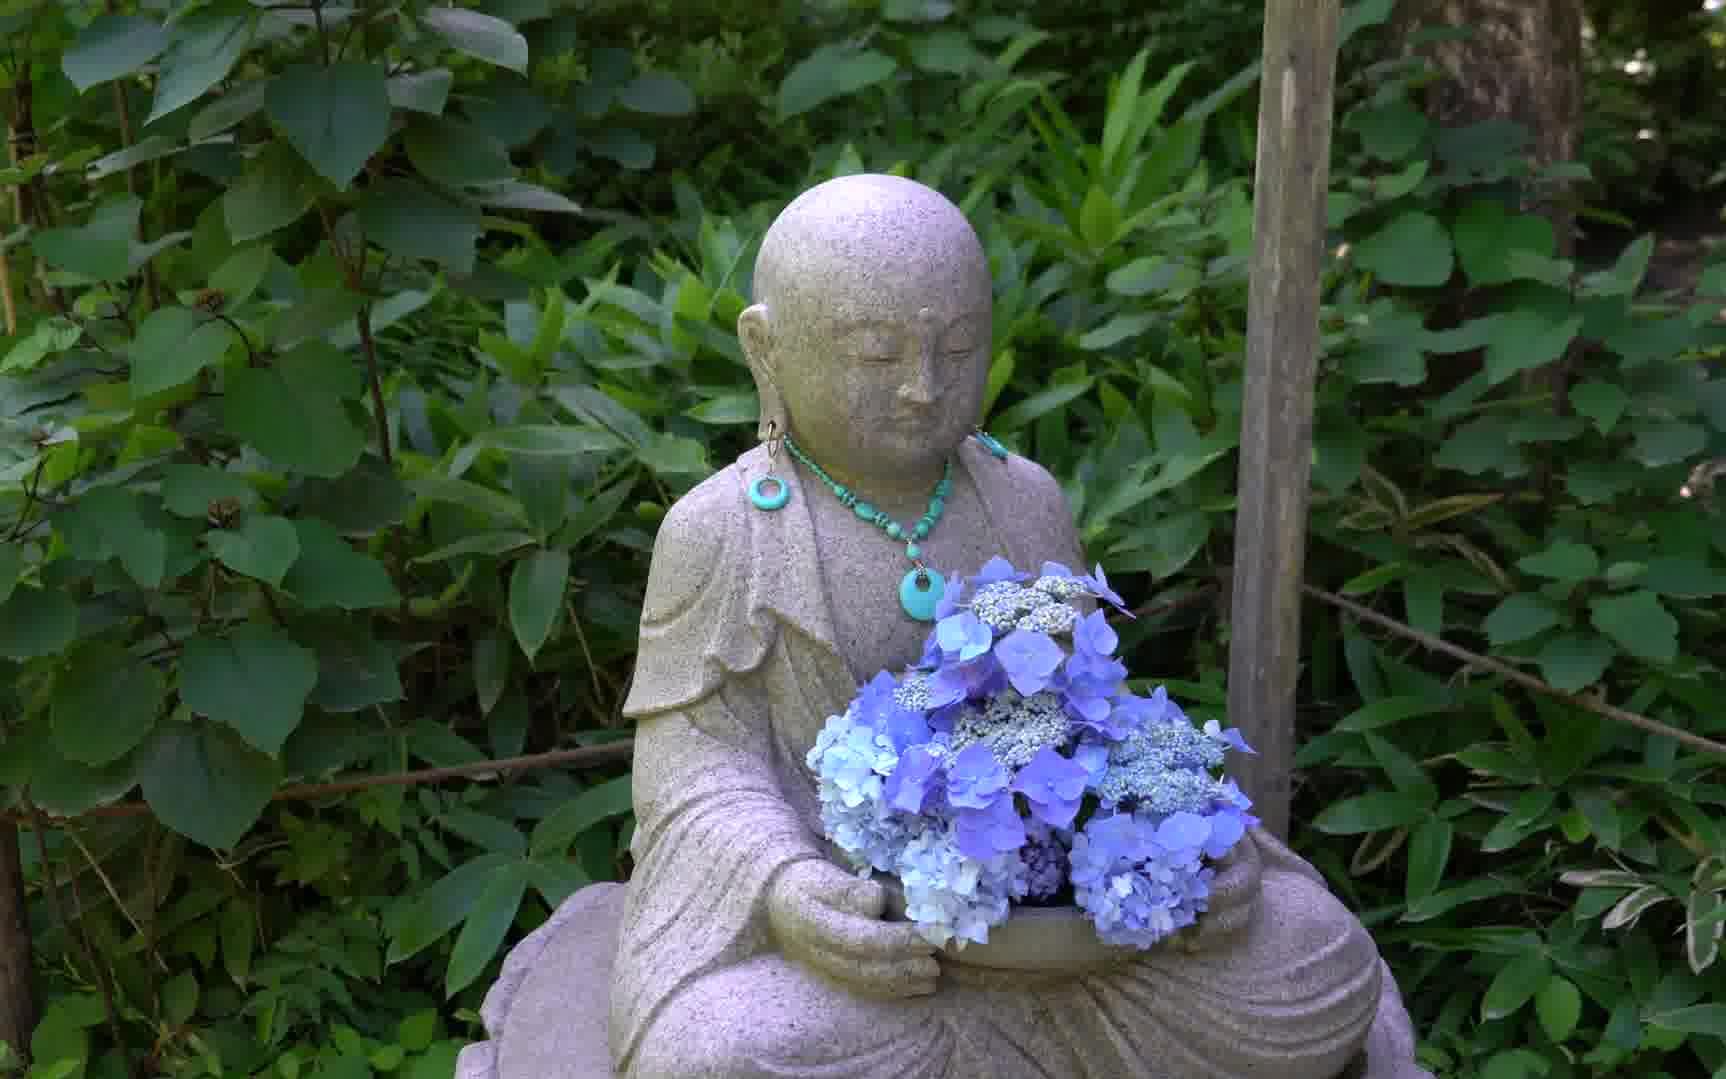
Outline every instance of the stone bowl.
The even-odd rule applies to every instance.
[[[1006,922],[990,929],[987,942],[948,943],[937,955],[943,966],[1057,975],[1078,974],[1118,965],[1144,954],[1136,949],[1104,943],[1082,909],[1075,906],[1051,907],[1015,907]],[[905,921],[905,901],[899,880],[888,875],[876,874],[874,879],[887,891],[887,918]]]

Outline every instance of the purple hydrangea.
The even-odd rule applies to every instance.
[[[956,946],[987,939],[988,930],[1008,918],[1014,900],[1055,898],[1068,888],[1105,940],[1144,949],[1192,922],[1206,907],[1213,862],[1225,856],[1257,822],[1237,785],[1215,774],[1228,750],[1252,752],[1238,733],[1212,721],[1198,729],[1161,687],[1145,697],[1128,692],[1118,635],[1102,611],[1085,612],[1090,597],[1125,610],[1100,568],[1082,576],[1061,563],[1045,562],[1035,578],[997,557],[972,578],[952,577],[917,665],[897,676],[884,672],[864,684],[844,715],[829,718],[809,755],[824,832],[859,871],[893,874],[903,884],[909,916],[929,941]]]

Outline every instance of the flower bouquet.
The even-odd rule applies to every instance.
[[[1119,640],[1100,609],[1084,613],[1094,599],[1126,610],[1099,567],[1088,576],[1048,562],[1034,578],[996,557],[974,577],[949,583],[920,661],[897,677],[884,670],[862,688],[843,715],[829,717],[806,761],[817,776],[824,831],[861,874],[888,873],[902,885],[906,915],[932,944],[959,950],[1006,922],[1014,904],[1080,907],[1105,944],[1146,949],[1193,922],[1207,907],[1213,868],[1257,821],[1238,786],[1216,774],[1229,748],[1251,752],[1237,733],[1211,721],[1197,728],[1159,686],[1148,698],[1126,690],[1127,669],[1114,655]]]

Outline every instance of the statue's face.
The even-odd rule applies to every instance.
[[[925,471],[945,460],[978,420],[990,361],[991,315],[988,278],[977,267],[944,265],[913,270],[900,266],[846,267],[835,274],[829,287],[804,292],[790,307],[769,312],[774,333],[776,382],[796,438],[815,459],[858,477],[872,476],[892,480],[908,469]]]

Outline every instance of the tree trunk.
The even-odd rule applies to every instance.
[[[27,918],[18,826],[14,822],[0,820],[0,1040],[9,1043],[21,1057],[28,1054],[30,1036],[37,1022],[33,986],[31,941]]]
[[[1582,125],[1582,0],[1398,0],[1392,23],[1392,38],[1399,52],[1418,51],[1437,66],[1442,75],[1428,90],[1427,111],[1437,125],[1452,128],[1497,118],[1519,123],[1530,132],[1529,155],[1533,171],[1578,158]],[[1575,211],[1567,182],[1532,185],[1524,192],[1524,207],[1547,218],[1552,223],[1558,258],[1570,258],[1575,248]],[[1555,411],[1565,412],[1571,355],[1523,374],[1524,389],[1551,394]],[[1425,27],[1469,30],[1466,36],[1416,45],[1414,35]]]
[[[1418,48],[1445,75],[1429,88],[1428,110],[1435,122],[1451,128],[1490,119],[1508,119],[1524,125],[1531,134],[1531,157],[1535,168],[1577,159],[1582,123],[1582,6],[1580,0],[1399,0],[1392,27],[1401,52],[1413,49],[1412,35],[1423,27],[1461,28],[1471,32],[1463,38],[1425,43]],[[1568,257],[1573,247],[1574,213],[1562,189],[1536,193],[1531,205],[1553,221],[1560,257]]]

